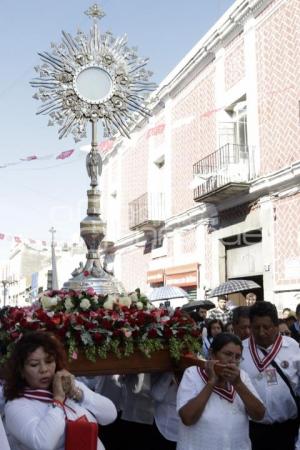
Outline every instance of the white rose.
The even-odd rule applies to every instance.
[[[138,297],[136,293],[135,292],[131,294],[130,295],[131,301],[134,302],[138,302]]]
[[[67,311],[71,310],[74,306],[72,301],[71,298],[67,297],[65,300],[64,304]]]
[[[142,310],[144,306],[142,302],[137,302],[136,305],[137,309]]]
[[[107,301],[114,303],[117,303],[119,300],[119,296],[114,294],[109,294],[107,297]]]
[[[52,305],[53,307],[52,298],[47,296],[42,296],[41,299],[41,303],[44,309],[51,309]]]
[[[155,306],[151,303],[149,302],[147,305],[147,309],[150,310],[156,309],[155,308]]]
[[[113,308],[114,302],[113,298],[109,298],[109,297],[113,297],[112,296],[108,296],[108,299],[107,299],[103,305],[103,308],[112,310]]]
[[[119,299],[119,303],[120,305],[130,307],[130,306],[132,302],[130,298],[131,297],[125,296],[121,296]]]
[[[88,310],[90,308],[91,304],[89,300],[87,298],[83,298],[80,303],[80,305],[81,309],[86,310]]]
[[[57,306],[57,305],[60,300],[60,298],[56,296],[54,297],[52,297],[51,300],[52,306]]]

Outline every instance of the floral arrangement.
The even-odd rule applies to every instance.
[[[97,295],[94,289],[90,288],[85,291],[50,291],[44,292],[35,304],[29,307],[5,307],[0,310],[0,340],[6,351],[2,356],[2,362],[8,355],[15,341],[28,331],[44,329],[53,332],[61,338],[65,344],[70,359],[77,359],[79,351],[83,351],[88,359],[94,361],[98,358],[106,358],[110,352],[121,358],[130,356],[137,348],[150,358],[152,352],[165,348],[169,348],[171,357],[177,361],[184,352],[198,352],[200,347],[199,338],[200,333],[192,319],[179,309],[155,308],[145,296],[141,295],[138,289],[133,293],[128,295],[109,295],[104,297]]]

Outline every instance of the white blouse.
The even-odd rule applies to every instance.
[[[249,437],[249,419],[244,404],[236,392],[232,403],[213,392],[212,393],[199,420],[194,424],[190,426],[186,426],[180,421],[177,450],[251,450],[251,443]],[[202,391],[205,386],[204,382],[200,376],[196,366],[187,368],[178,389],[177,400],[177,412],[179,410]],[[241,379],[251,392],[258,398],[259,398],[247,374],[241,370]]]
[[[151,395],[155,401],[154,406],[154,416],[157,427],[161,434],[168,440],[175,442],[177,441],[179,423],[180,421],[176,408],[176,400],[178,385],[173,380],[175,374],[167,372],[152,377],[154,382],[153,383],[151,391]]]
[[[10,448],[5,431],[2,421],[1,416],[0,417],[0,440],[1,450],[10,450]]]
[[[5,425],[12,450],[64,450],[65,446],[65,415],[63,409],[59,407],[55,407],[50,403],[29,399],[23,397],[7,402],[5,409]],[[85,414],[89,421],[98,423],[102,425],[106,425],[114,421],[117,416],[117,411],[113,403],[105,397],[95,393],[88,388],[82,382],[76,382],[76,386],[83,390],[83,401],[79,403],[67,398],[66,405],[75,410],[72,412],[69,408],[65,408],[68,418],[73,420]],[[103,445],[98,438],[97,450],[105,450]]]

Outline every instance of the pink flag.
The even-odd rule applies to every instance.
[[[0,239],[3,240],[5,236],[3,233],[0,233]]]
[[[16,243],[21,243],[22,241],[20,237],[16,236],[14,236],[14,239]]]
[[[150,138],[148,137],[153,136],[164,133],[165,125],[166,124],[162,123],[160,124],[159,124],[154,127],[149,129],[147,133],[147,138]]]
[[[71,156],[73,154],[74,150],[75,149],[71,149],[71,150],[64,151],[59,154],[56,158],[57,159],[62,159],[62,160],[67,158]]]
[[[200,117],[209,117],[216,113],[217,112],[224,109],[224,107],[220,107],[220,108],[215,109],[204,112]]]
[[[100,153],[105,153],[109,151],[113,146],[114,141],[112,140],[105,140],[98,144],[98,149]]]
[[[25,158],[21,158],[21,161],[29,161],[38,159],[39,158],[35,155],[30,155],[32,156],[29,156]]]

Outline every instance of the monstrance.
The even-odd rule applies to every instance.
[[[87,136],[87,123],[91,122],[92,130],[91,150],[85,160],[91,188],[87,191],[88,199],[87,217],[80,224],[80,235],[84,240],[88,250],[86,263],[73,271],[71,279],[64,284],[65,289],[83,290],[92,286],[98,294],[117,293],[119,284],[101,267],[98,248],[105,235],[105,224],[100,217],[100,192],[97,188],[102,169],[102,160],[97,148],[97,121],[103,122],[103,137],[113,137],[118,134],[129,137],[131,130],[140,117],[146,117],[150,115],[146,105],[147,96],[156,86],[149,81],[152,74],[146,68],[148,60],[139,58],[135,47],[129,49],[126,36],[115,38],[110,31],[100,34],[98,21],[105,15],[99,5],[95,4],[84,13],[94,21],[88,36],[79,29],[75,37],[62,30],[62,40],[60,44],[51,43],[51,52],[38,53],[43,63],[34,69],[40,74],[30,84],[38,90],[33,97],[43,103],[37,114],[50,114],[49,126],[56,124],[59,126],[59,138],[72,134],[76,143]]]

